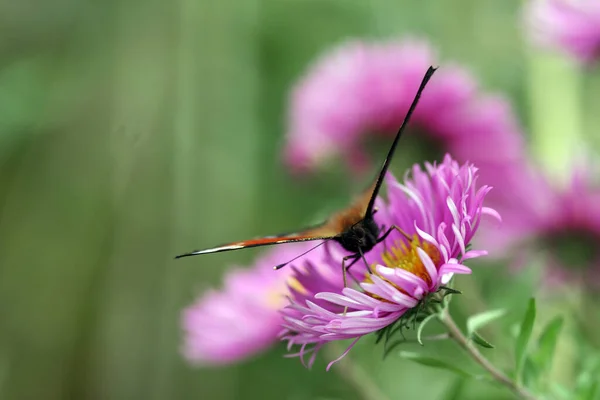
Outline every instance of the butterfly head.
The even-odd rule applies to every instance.
[[[371,250],[377,243],[380,232],[380,228],[372,217],[367,217],[355,224],[338,237],[336,241],[341,244],[343,248],[355,254],[365,253]]]

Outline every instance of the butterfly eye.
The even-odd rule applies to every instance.
[[[365,237],[365,230],[361,227],[357,227],[355,230],[355,235],[359,238],[361,239]]]

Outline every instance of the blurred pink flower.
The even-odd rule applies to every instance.
[[[223,290],[211,290],[203,295],[183,312],[182,324],[184,332],[183,354],[191,362],[201,364],[225,364],[235,362],[263,351],[278,341],[276,336],[281,329],[282,318],[279,310],[285,305],[288,292],[287,285],[294,286],[291,270],[285,269],[278,271],[272,270],[275,265],[293,258],[308,249],[309,243],[297,243],[277,246],[258,259],[251,269],[238,269],[231,272],[226,276]]]
[[[556,188],[543,178],[540,172],[525,184],[513,187],[511,194],[516,198],[525,200],[519,208],[507,206],[503,218],[502,229],[495,232],[486,232],[493,235],[488,239],[497,240],[507,249],[512,248],[511,254],[517,252],[522,260],[528,260],[532,256],[545,255],[548,269],[544,275],[546,284],[554,285],[580,282],[591,287],[600,288],[600,186],[593,184],[592,173],[579,170],[574,173],[568,186],[564,188]]]
[[[353,169],[362,169],[369,161],[361,143],[364,137],[374,134],[394,135],[400,126],[422,76],[428,65],[437,65],[437,58],[428,43],[422,40],[401,40],[374,42],[355,40],[343,44],[323,55],[296,85],[291,94],[285,153],[285,161],[292,170],[301,173],[316,169],[335,155],[342,155]],[[479,167],[487,182],[496,186],[502,182],[502,167],[524,159],[524,143],[522,133],[508,102],[502,97],[481,93],[472,77],[464,68],[444,63],[429,84],[412,118],[412,131],[408,134],[426,139],[430,146],[452,154],[457,160],[473,162]]]
[[[394,323],[450,281],[454,273],[467,274],[472,271],[462,264],[465,260],[485,255],[485,251],[468,250],[471,240],[478,228],[484,213],[500,218],[494,210],[484,207],[483,202],[490,188],[486,186],[477,187],[477,169],[471,164],[459,165],[447,155],[440,165],[425,164],[425,171],[415,164],[410,179],[408,173],[403,183],[397,182],[390,173],[387,177],[388,197],[387,204],[378,198],[376,220],[386,226],[397,225],[403,232],[394,231],[385,241],[365,255],[372,271],[368,273],[365,265],[358,263],[348,272],[357,284],[353,287],[342,287],[341,255],[320,256],[316,263],[313,258],[316,252],[327,254],[330,249],[324,248],[316,250],[300,261],[302,268],[293,267],[296,286],[291,287],[290,305],[283,310],[285,321],[281,339],[288,341],[288,349],[299,344],[300,350],[290,356],[300,356],[304,364],[306,355],[311,354],[307,364],[310,368],[318,350],[330,340],[355,339],[341,357],[329,364],[327,368],[343,357],[361,336],[377,331]]]
[[[525,9],[525,19],[528,31],[533,41],[542,46],[561,49],[584,63],[595,61],[600,55],[600,2],[596,0],[532,0]]]

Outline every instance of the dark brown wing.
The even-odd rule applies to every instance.
[[[339,236],[366,218],[372,218],[375,200],[378,194],[400,138],[408,123],[413,112],[426,85],[436,69],[431,66],[425,75],[401,126],[390,148],[377,177],[372,185],[359,196],[349,207],[336,213],[321,225],[296,233],[258,238],[244,241],[234,242],[211,248],[195,251],[177,256],[176,258],[241,249],[246,248],[280,244],[284,243],[331,239]]]
[[[317,234],[337,236],[345,232],[365,218],[368,205],[372,196],[376,183],[374,182],[353,201],[350,206],[345,209],[341,210],[334,214],[321,226],[312,230]]]
[[[206,249],[198,250],[176,256],[175,258],[179,258],[198,255],[229,251],[247,248],[273,245],[286,243],[332,239],[338,236],[363,219],[375,184],[375,183],[355,199],[355,200],[349,207],[334,214],[326,221],[322,224],[304,230],[296,233],[293,233],[262,237],[241,241],[229,243]]]
[[[334,214],[327,221],[320,225],[295,233],[284,234],[257,238],[229,243],[210,248],[194,251],[176,256],[175,258],[181,258],[191,256],[221,252],[229,251],[247,248],[265,246],[288,243],[331,239],[338,236],[363,219],[375,184],[375,183],[355,199],[355,200],[349,207]]]
[[[176,256],[175,258],[179,258],[198,255],[221,252],[256,247],[296,242],[331,239],[333,235],[327,235],[317,234],[317,231],[321,232],[321,228],[314,228],[306,231],[293,234],[277,236],[270,236],[235,242],[225,244],[211,248],[194,251]]]

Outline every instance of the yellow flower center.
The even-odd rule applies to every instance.
[[[396,241],[392,247],[384,251],[381,257],[384,264],[390,268],[400,268],[419,277],[429,284],[431,284],[431,278],[419,256],[417,249],[420,248],[426,252],[436,266],[441,262],[441,255],[437,247],[428,242],[423,241],[417,234],[412,236],[411,241],[401,240]],[[395,285],[377,272],[375,265],[371,265],[371,273],[367,273],[363,282],[369,283],[373,283],[371,276],[374,274],[391,284],[401,291],[403,291],[403,289]]]
[[[433,245],[422,240],[419,236],[414,234],[409,242],[406,240],[397,240],[391,248],[384,250],[381,256],[383,263],[390,268],[401,268],[419,277],[429,284],[431,284],[431,278],[419,256],[417,249],[420,248],[427,253],[435,265],[439,265],[442,259],[439,250]],[[306,290],[295,277],[290,276],[286,281],[274,288],[265,295],[265,301],[268,306],[277,309],[282,307],[285,303],[289,288],[301,294],[307,294]],[[374,263],[371,267],[371,273],[367,272],[363,281],[366,283],[373,283],[372,274],[376,275],[392,285],[405,294],[405,291],[379,274]],[[376,295],[370,294],[373,297],[383,300]]]

